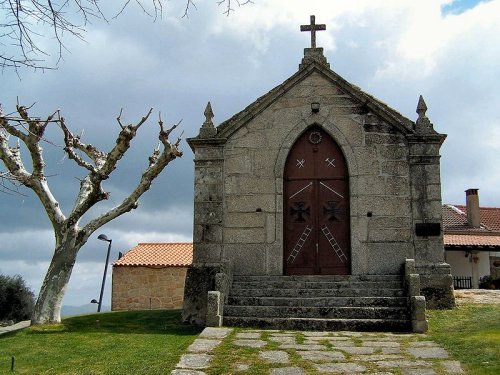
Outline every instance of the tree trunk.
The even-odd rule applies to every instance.
[[[60,314],[63,299],[76,259],[79,249],[84,245],[77,242],[78,231],[68,230],[62,237],[59,246],[56,239],[56,246],[54,254],[40,290],[34,309],[31,321],[33,325],[37,324],[54,323],[62,321]]]

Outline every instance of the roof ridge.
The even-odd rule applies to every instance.
[[[287,79],[259,97],[243,109],[221,123],[217,127],[217,137],[226,137],[236,130],[232,129],[233,125],[252,118],[294,86],[315,72],[323,75],[328,79],[333,82],[347,95],[354,101],[365,105],[374,104],[369,108],[379,116],[398,128],[401,132],[414,133],[414,121],[408,118],[381,100],[363,90],[358,86],[348,81],[339,74],[330,68],[322,64],[313,61],[305,67],[300,69]]]
[[[486,209],[490,210],[491,209],[496,210],[500,210],[500,207],[484,206],[480,206],[480,209]],[[453,204],[454,206],[467,207],[466,204]],[[448,205],[452,205],[450,204],[445,204]]]
[[[172,244],[193,244],[193,242],[140,242],[142,243],[138,243],[138,245],[155,245]]]
[[[467,214],[454,205],[450,204],[446,204],[446,206],[450,208],[457,213],[462,215],[466,215]]]

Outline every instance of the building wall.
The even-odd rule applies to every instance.
[[[414,258],[413,243],[412,192],[410,182],[409,145],[403,134],[373,114],[359,114],[359,106],[318,72],[309,77],[286,93],[264,111],[229,136],[224,148],[223,192],[222,259],[232,259],[235,274],[283,274],[283,173],[287,156],[296,139],[310,126],[319,125],[332,137],[342,150],[346,159],[349,172],[351,208],[350,216],[351,228],[351,274],[399,273],[405,258]],[[319,114],[312,114],[310,104],[312,96],[322,104]]]
[[[478,279],[479,278],[490,275],[491,271],[490,266],[490,254],[494,254],[496,253],[484,252],[479,252],[471,256],[478,258],[477,263],[474,263],[470,256],[471,255],[466,256],[464,251],[446,251],[446,260],[448,264],[450,264],[453,277],[454,276],[462,276],[471,277],[473,274],[473,267],[477,268]]]
[[[123,266],[119,267],[113,267],[112,290],[112,311],[135,310],[162,309],[178,309],[182,308],[186,271],[187,267],[168,267],[164,268],[130,267]]]
[[[439,151],[445,136],[435,132],[423,109],[419,109],[417,122],[407,121],[387,111],[382,104],[359,98],[352,87],[343,86],[341,78],[315,68],[300,76],[293,76],[281,86],[275,88],[234,117],[215,129],[208,114],[198,136],[189,140],[195,154],[193,265],[188,271],[183,320],[204,325],[208,291],[213,290],[217,274],[224,274],[223,268],[236,275],[283,275],[283,175],[288,155],[297,139],[312,126],[320,127],[333,138],[343,152],[347,164],[350,195],[351,274],[400,274],[406,258],[414,258],[420,276],[422,292],[427,298],[428,306],[448,307],[453,305],[452,281],[449,265],[445,264],[442,229]],[[416,223],[434,229],[433,234],[416,235]],[[311,102],[321,103],[317,113],[311,110]]]

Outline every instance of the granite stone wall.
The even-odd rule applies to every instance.
[[[348,82],[329,69],[329,65],[321,59],[307,58],[316,55],[323,58],[321,49],[308,51],[297,73],[228,120],[216,127],[212,122],[213,114],[210,102],[205,112],[206,120],[197,137],[187,139],[195,154],[194,238],[194,260],[186,278],[192,290],[199,284],[208,285],[204,278],[198,280],[204,268],[210,269],[225,261],[230,262],[234,275],[283,275],[283,175],[288,155],[296,140],[311,126],[320,126],[338,144],[346,160],[349,178],[350,208],[350,273],[354,275],[373,274],[401,274],[405,259],[415,259],[421,278],[422,287],[431,307],[440,298],[445,306],[454,305],[449,267],[444,261],[441,209],[440,148],[446,136],[436,132],[425,114],[427,109],[422,97],[418,103],[416,121],[410,120]],[[186,314],[203,323],[204,308],[189,308],[185,305]],[[191,295],[189,306],[198,306],[198,297]],[[312,110],[311,103],[317,103],[320,110]],[[417,227],[426,229],[417,234]]]
[[[351,202],[351,244],[352,274],[399,273],[405,258],[413,256],[412,198],[409,154],[410,148],[403,129],[399,130],[373,113],[364,113],[361,105],[319,73],[313,73],[286,92],[262,112],[236,129],[216,134],[221,138],[220,144],[209,143],[195,148],[195,250],[194,262],[217,262],[229,258],[233,263],[235,274],[282,274],[283,270],[283,172],[287,156],[296,139],[311,126],[318,125],[331,135],[343,151],[349,170]],[[322,105],[318,113],[311,113],[311,97]]]
[[[171,267],[159,268],[137,267],[113,267],[112,292],[112,311],[119,311],[141,310],[156,309],[178,309],[182,308],[186,273],[186,267]]]

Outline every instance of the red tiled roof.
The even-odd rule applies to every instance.
[[[489,229],[493,231],[500,231],[500,208],[492,207],[481,207],[480,210],[481,223]],[[467,214],[467,210],[466,206],[462,205],[455,205],[457,208]]]
[[[463,205],[444,205],[442,208],[444,231],[467,231],[471,232],[488,231],[500,232],[500,208],[484,207],[480,207],[481,228],[470,228],[467,222],[467,208]]]
[[[158,267],[175,266],[177,267],[188,266],[192,264],[193,254],[193,243],[139,243],[139,244],[126,253],[125,255],[113,264],[113,266],[135,266]]]
[[[452,205],[443,205],[442,210],[444,231],[455,230],[461,230],[470,229],[468,226],[466,213],[461,210],[457,207]]]
[[[455,234],[444,234],[444,242],[446,246],[475,246],[496,247],[500,247],[500,236],[484,235]]]
[[[442,207],[444,234],[444,244],[448,247],[458,246],[492,247],[500,247],[500,208],[488,208],[480,207],[481,224],[481,228],[473,228],[468,225],[467,218],[467,208],[463,205],[445,205]]]

